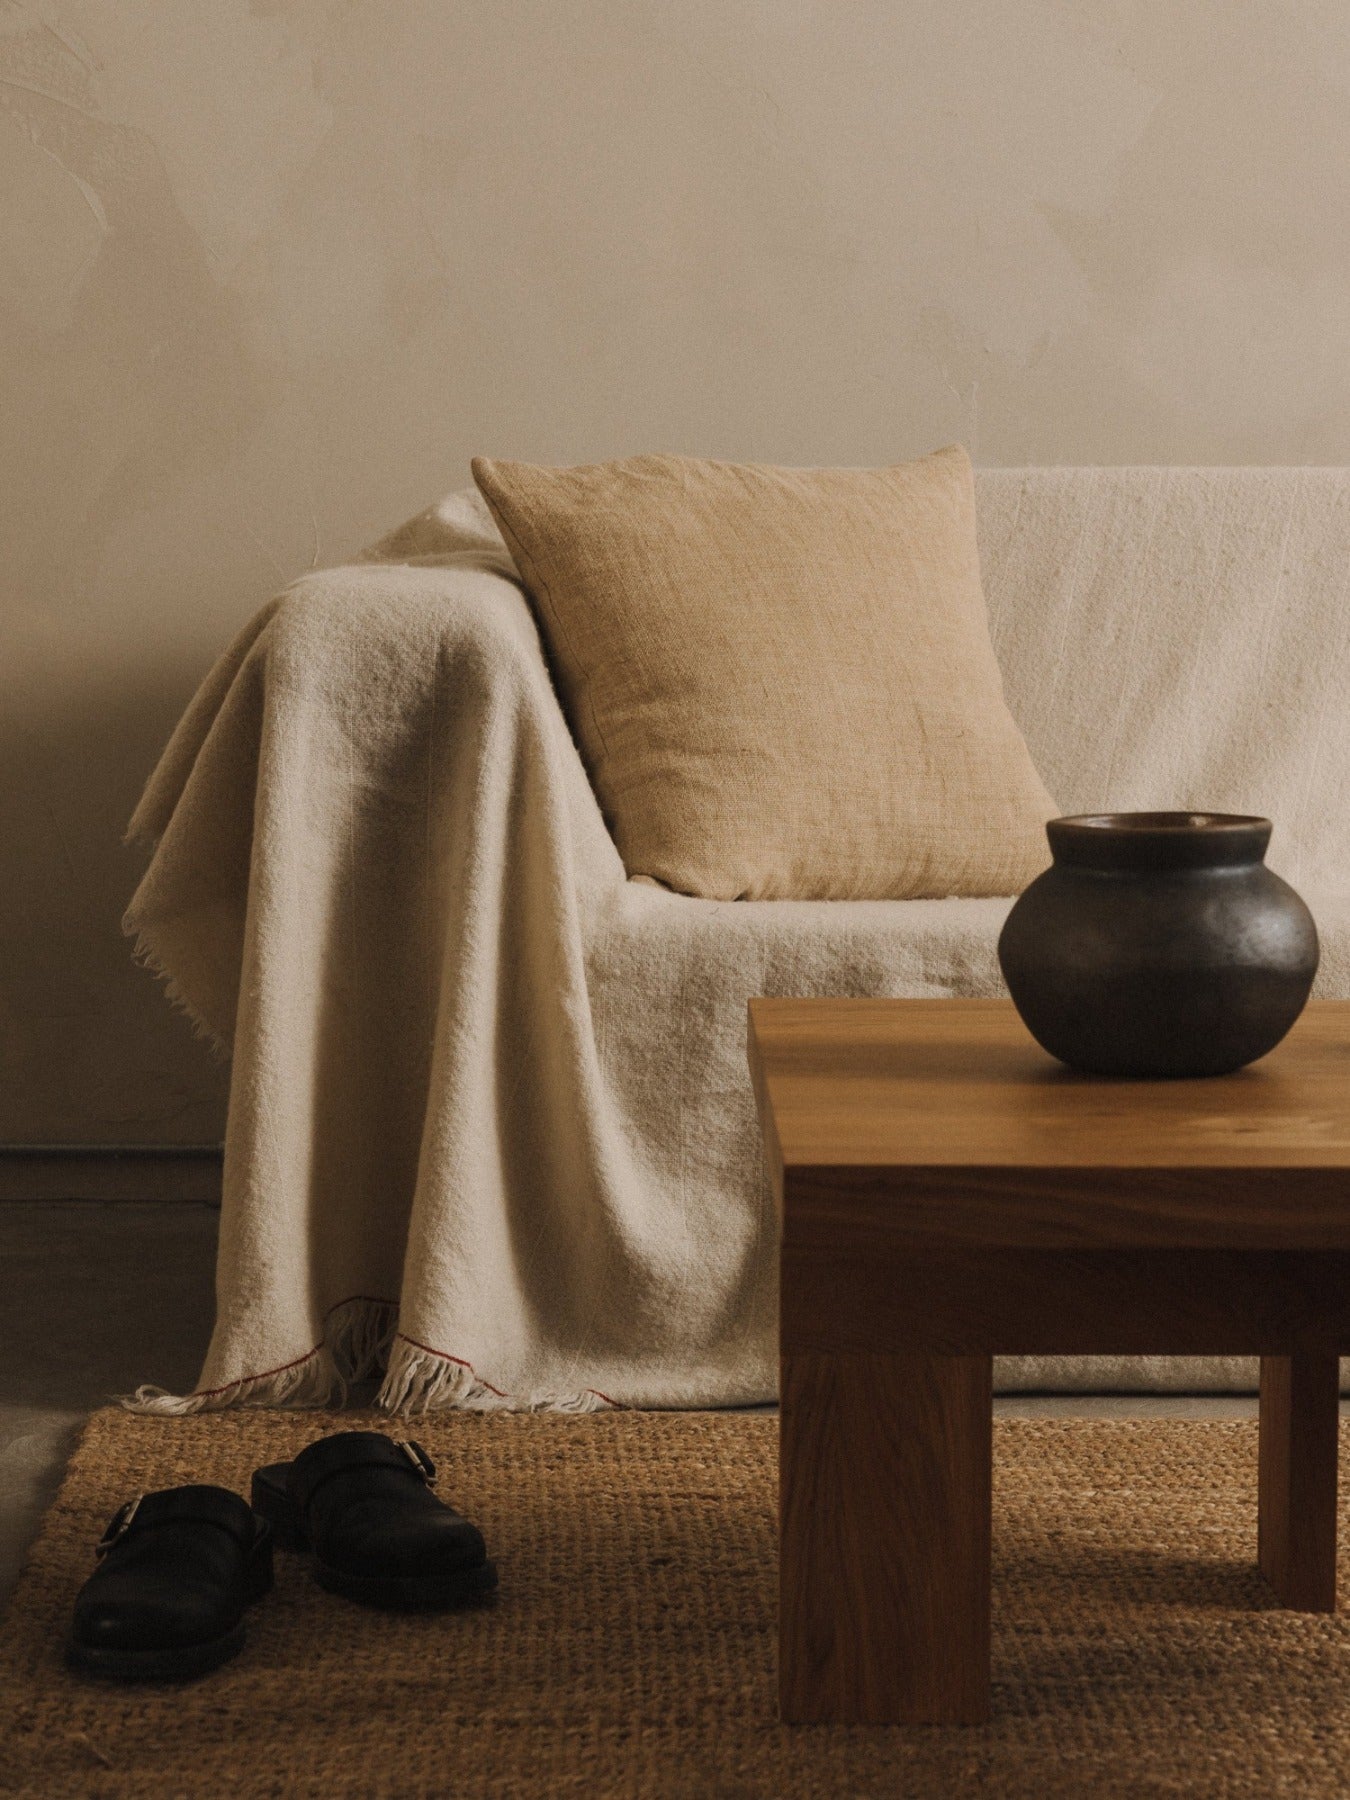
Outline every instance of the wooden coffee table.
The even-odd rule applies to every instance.
[[[955,1723],[985,1720],[990,1700],[991,1357],[993,1353],[1252,1354],[1260,1357],[1259,1563],[1284,1606],[1321,1612],[1335,1609],[1338,1354],[1350,1351],[1350,1002],[1313,1003],[1275,1053],[1234,1076],[1176,1083],[1109,1080],[1071,1074],[1037,1048],[1006,1001],[753,1000],[750,1004],[750,1058],[781,1221],[780,1715],[789,1722]]]

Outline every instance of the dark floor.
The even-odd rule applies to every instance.
[[[147,1380],[178,1392],[193,1386],[207,1345],[213,1312],[212,1271],[217,1212],[197,1201],[116,1202],[0,1200],[0,1572],[0,1602],[7,1598],[42,1511],[54,1493],[81,1422],[90,1411]],[[1087,1396],[1015,1396],[995,1402],[999,1413],[1019,1415],[1225,1417],[1253,1414],[1255,1400],[1242,1397]]]
[[[150,1203],[45,1201],[0,1203],[0,1556],[0,1600],[7,1598],[37,1521],[56,1488],[80,1425],[89,1412],[147,1379],[179,1392],[195,1383],[210,1331],[213,1309],[212,1267],[218,1214],[211,1206],[187,1201]]]

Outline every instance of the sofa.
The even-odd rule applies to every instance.
[[[145,1385],[129,1403],[150,1411],[330,1401],[346,1380],[381,1371],[383,1406],[706,1406],[770,1401],[776,1387],[776,1241],[745,1058],[745,1000],[755,994],[991,995],[1002,991],[994,947],[1011,899],[709,902],[627,879],[558,702],[528,603],[489,514],[471,491],[421,513],[348,565],[303,576],[248,623],[203,684],[152,778],[131,829],[152,851],[126,927],[198,1026],[233,1058],[214,1338],[198,1388],[180,1396]],[[1009,704],[1061,811],[1176,807],[1268,813],[1276,824],[1269,860],[1310,902],[1323,943],[1317,995],[1350,997],[1350,475],[1337,469],[1036,468],[976,471],[979,544],[990,626]],[[1020,1358],[996,1363],[1000,1390],[1252,1390],[1256,1366],[1243,1359]]]

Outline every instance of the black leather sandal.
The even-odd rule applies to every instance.
[[[77,1671],[120,1681],[175,1680],[201,1675],[237,1655],[245,1643],[244,1610],[272,1587],[272,1532],[239,1495],[216,1486],[187,1485],[139,1495],[118,1508],[96,1548],[98,1566],[78,1594],[64,1660]]]
[[[430,1492],[436,1468],[420,1445],[374,1432],[347,1432],[315,1441],[290,1463],[271,1464],[255,1471],[252,1484],[252,1507],[270,1523],[279,1547],[314,1551],[314,1576],[325,1589],[365,1604],[400,1610],[439,1610],[479,1599],[497,1586],[497,1574],[478,1528]]]

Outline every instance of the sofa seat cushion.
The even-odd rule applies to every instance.
[[[964,451],[954,447],[913,463],[882,469],[782,469],[658,455],[562,470],[477,458],[472,468],[536,607],[566,711],[628,872],[690,895],[716,899],[873,899],[1013,895],[1048,862],[1042,824],[1056,811],[1005,704],[980,587],[971,467]]]
[[[646,1117],[670,1104],[670,1141],[679,1141],[681,1180],[706,1156],[708,1187],[715,1187],[732,1143],[746,1178],[759,1180],[762,1152],[745,1065],[746,1001],[750,995],[805,997],[988,998],[1007,994],[997,962],[996,943],[1012,902],[996,898],[893,902],[716,904],[630,882],[606,913],[587,972],[596,1028],[613,1053],[613,1082]],[[698,1020],[700,1102],[708,1113],[730,1107],[736,1126],[724,1135],[680,1130],[676,1116],[684,1101],[666,1090],[659,1071],[666,1044],[689,1039],[692,1018]],[[1350,998],[1350,893],[1311,889],[1305,896],[1320,932],[1321,958],[1314,994],[1320,998]],[[660,971],[659,993],[642,1019],[633,1018],[630,995],[645,984],[651,992],[653,972]]]

